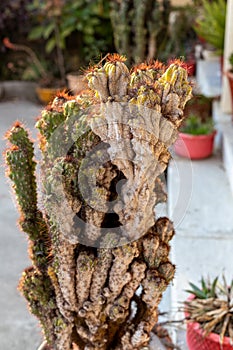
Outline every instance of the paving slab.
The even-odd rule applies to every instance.
[[[219,239],[228,238],[233,239],[233,198],[230,187],[223,164],[221,153],[217,152],[211,157],[206,159],[191,161],[187,159],[179,157],[175,157],[169,168],[168,201],[169,199],[169,215],[175,222],[177,229],[177,236],[181,236],[192,238],[206,237]]]
[[[0,313],[0,350],[36,350],[42,339],[41,332],[39,328],[37,320],[28,311],[26,302],[17,289],[19,279],[24,268],[31,264],[27,255],[27,241],[25,235],[19,231],[16,223],[19,216],[10,189],[10,185],[5,176],[5,168],[3,160],[2,153],[6,147],[6,143],[3,137],[5,133],[10,127],[15,120],[21,120],[28,128],[32,130],[35,123],[35,119],[41,110],[41,106],[25,101],[14,100],[0,103],[0,178],[0,237],[1,241],[0,250]],[[32,133],[34,138],[36,137],[35,129]]]
[[[168,208],[169,216],[174,220],[176,228],[176,234],[172,241],[172,253],[177,265],[177,271],[174,283],[178,289],[178,295],[183,296],[182,289],[187,288],[187,281],[192,278],[194,283],[199,281],[202,275],[208,275],[215,276],[225,271],[228,276],[232,278],[232,273],[233,257],[232,253],[233,241],[233,198],[230,187],[223,164],[221,153],[216,152],[213,156],[205,160],[191,161],[184,158],[175,157],[169,166],[168,177],[168,199],[169,197]],[[185,199],[181,194],[182,187],[182,181],[187,179],[186,192],[190,191]],[[183,218],[180,212],[178,217],[176,211],[180,206],[183,211]],[[178,168],[183,170],[177,171]]]

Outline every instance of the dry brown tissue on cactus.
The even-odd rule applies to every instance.
[[[39,131],[41,157],[38,172],[34,158],[34,146],[26,130],[20,123],[16,123],[6,135],[10,145],[5,154],[9,177],[12,181],[20,213],[19,226],[29,237],[29,253],[33,264],[23,272],[18,288],[27,300],[31,312],[38,318],[48,347],[52,350],[70,350],[74,349],[97,350],[132,350],[149,348],[151,330],[157,321],[158,305],[166,288],[174,275],[175,268],[169,259],[169,242],[174,234],[173,223],[166,217],[157,217],[156,204],[167,200],[161,176],[168,164],[170,157],[169,148],[177,138],[178,129],[183,119],[184,106],[191,96],[191,88],[187,78],[187,72],[180,61],[174,61],[167,67],[156,61],[140,64],[129,70],[124,62],[126,57],[115,54],[106,56],[106,60],[86,71],[89,89],[76,96],[60,94],[42,112],[36,126]]]

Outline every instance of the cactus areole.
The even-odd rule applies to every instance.
[[[164,291],[174,276],[175,267],[169,260],[169,242],[174,233],[173,224],[167,217],[156,217],[156,204],[167,200],[160,177],[166,168],[170,157],[168,149],[177,138],[177,131],[183,119],[183,109],[191,94],[191,88],[187,78],[187,72],[179,60],[172,62],[167,68],[157,61],[133,67],[130,72],[124,62],[125,58],[116,54],[108,55],[104,62],[87,70],[89,89],[76,96],[58,95],[50,105],[42,111],[41,116],[36,125],[40,133],[40,147],[41,153],[40,170],[35,173],[34,148],[26,130],[17,122],[6,135],[11,145],[5,154],[8,167],[8,175],[12,181],[20,213],[19,225],[29,238],[29,253],[33,264],[23,272],[18,288],[27,300],[30,310],[39,319],[48,348],[54,350],[127,350],[146,349],[149,345],[151,331],[157,320],[158,305]]]

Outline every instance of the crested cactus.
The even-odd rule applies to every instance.
[[[12,146],[6,150],[6,161],[21,215],[20,226],[29,236],[32,267],[25,270],[20,281],[19,288],[27,300],[31,312],[39,319],[47,345],[52,350],[90,349],[135,350],[147,347],[150,339],[150,333],[157,320],[158,305],[164,291],[174,275],[175,268],[169,259],[169,243],[174,233],[172,222],[167,217],[157,218],[154,211],[157,203],[167,200],[160,177],[166,168],[170,157],[168,148],[176,139],[178,129],[183,119],[183,111],[186,101],[191,97],[191,88],[187,80],[187,73],[180,61],[175,61],[166,69],[161,63],[141,64],[129,71],[124,62],[125,58],[116,54],[108,56],[104,65],[92,67],[86,73],[90,89],[73,98],[60,93],[49,106],[43,110],[37,124],[40,134],[40,148],[42,156],[38,181],[35,174],[36,165],[33,159],[33,145],[22,125],[16,123],[6,136]],[[42,205],[38,205],[37,194],[39,188],[41,192]],[[41,179],[40,187],[35,186]]]

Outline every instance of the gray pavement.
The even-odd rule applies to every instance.
[[[31,264],[27,256],[27,241],[25,236],[17,227],[17,223],[18,214],[10,188],[10,183],[6,179],[5,174],[5,170],[2,153],[6,147],[6,143],[3,137],[5,133],[16,119],[23,122],[25,126],[32,130],[35,123],[35,118],[41,110],[41,106],[25,101],[20,101],[14,100],[0,103],[0,161],[1,165],[0,170],[0,237],[1,241],[0,248],[0,350],[36,350],[42,339],[41,333],[36,319],[28,312],[25,300],[20,294],[17,289],[18,281],[24,268]],[[37,136],[34,130],[33,137]]]

